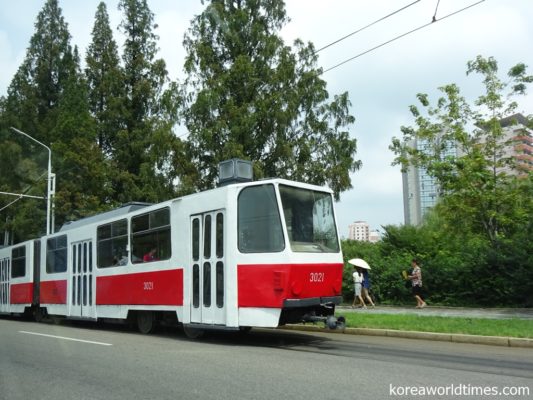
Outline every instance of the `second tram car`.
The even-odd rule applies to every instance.
[[[153,205],[136,203],[64,225],[58,232],[41,238],[0,249],[0,314],[32,312],[38,320],[45,314],[69,318],[96,320],[105,318],[135,321],[141,332],[149,333],[160,319],[169,319],[182,323],[188,336],[194,336],[206,329],[248,329],[252,327],[276,327],[288,323],[324,318],[333,315],[335,306],[341,302],[343,260],[338,236],[331,190],[320,187],[281,179],[269,179],[260,181],[239,182]]]

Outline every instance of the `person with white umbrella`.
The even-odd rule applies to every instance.
[[[361,285],[361,296],[359,297],[363,308],[367,308],[366,307],[364,300],[365,298],[371,306],[375,308],[375,305],[371,298],[369,294],[370,285],[370,281],[368,271],[371,269],[367,262],[359,258],[351,259],[348,262],[358,268],[361,268],[363,272],[362,271],[363,279]],[[354,279],[354,285],[357,286],[355,283],[356,279],[355,275],[358,274],[358,271],[353,273]],[[355,304],[355,297],[354,299],[354,306]]]

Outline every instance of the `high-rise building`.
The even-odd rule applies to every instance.
[[[440,193],[439,187],[435,179],[430,176],[424,168],[410,166],[406,172],[402,174],[403,185],[404,219],[406,225],[420,225],[426,213],[437,203]],[[514,160],[515,168],[506,168],[505,173],[519,175],[528,173],[533,170],[533,130],[527,127],[527,120],[522,114],[516,114],[499,121],[503,132],[501,140],[504,145],[502,156]],[[443,156],[461,156],[461,149],[451,144]],[[420,140],[414,140],[409,145],[422,151],[427,151],[427,142]]]
[[[349,231],[348,238],[351,240],[365,241],[369,241],[370,229],[368,223],[361,221],[355,221],[354,223],[349,225]]]
[[[506,173],[517,175],[524,175],[533,170],[533,130],[527,127],[528,121],[522,114],[516,114],[500,120],[503,133],[502,141],[506,144],[503,157],[508,157],[514,159],[515,168],[511,170],[507,168]]]
[[[436,179],[429,175],[425,168],[419,167],[409,166],[408,170],[402,174],[403,188],[404,214],[404,220],[406,225],[420,225],[423,219],[428,210],[435,206],[438,200],[440,193],[440,189]],[[424,140],[415,140],[409,143],[410,146],[424,152],[428,151],[428,143]],[[443,157],[451,156],[455,157],[458,156],[456,145],[451,143],[443,154]]]

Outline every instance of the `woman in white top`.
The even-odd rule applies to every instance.
[[[363,299],[361,295],[362,284],[363,280],[363,275],[360,268],[354,266],[354,271],[352,275],[353,276],[354,286],[354,299],[352,304],[352,308],[355,308],[356,302],[358,299],[360,303],[362,308],[366,308],[366,306]]]

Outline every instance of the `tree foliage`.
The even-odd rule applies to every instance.
[[[61,148],[78,135],[78,125],[71,123],[73,118],[77,118],[75,113],[80,111],[74,104],[74,98],[78,95],[75,91],[83,86],[73,87],[79,83],[79,58],[70,43],[70,36],[67,25],[56,0],[48,0],[37,17],[34,34],[31,38],[24,60],[15,75],[9,87],[2,116],[2,128],[7,136],[12,125],[53,149],[56,144],[60,146],[52,159],[53,170],[57,168],[63,156]],[[43,233],[45,225],[37,231],[33,222],[35,204],[24,201],[6,211],[11,222],[5,227],[16,231],[19,240],[29,234]],[[41,156],[37,158],[36,170],[29,175],[39,175],[41,179],[33,182],[33,186],[39,189],[39,195],[46,196],[46,172],[48,157],[47,151],[42,147],[40,151]],[[60,195],[63,188],[58,188],[58,209],[79,207],[76,205],[68,206],[61,201],[71,201]],[[44,221],[45,201],[38,209],[41,216],[40,220]],[[23,148],[36,146],[24,138]],[[59,212],[57,216],[58,223],[63,222],[66,216]],[[75,184],[77,191],[84,191],[80,181]],[[9,170],[18,170],[18,164],[13,164]],[[81,111],[80,118],[87,115],[85,109]],[[89,131],[91,123],[87,121],[86,127]],[[81,213],[87,210],[80,208]],[[92,132],[85,132],[90,136]],[[24,158],[17,161],[24,162]]]
[[[170,166],[178,144],[172,130],[177,121],[177,111],[180,101],[176,84],[169,81],[168,74],[164,60],[156,58],[158,36],[153,32],[157,27],[146,0],[120,0],[119,7],[125,15],[119,27],[126,38],[122,57],[125,95],[123,99],[125,106],[123,114],[124,128],[119,131],[116,138],[115,152],[113,157],[119,171],[115,184],[115,190],[120,201],[142,200],[156,202],[170,197],[174,194],[173,181],[177,177]]]
[[[486,58],[480,56],[468,63],[467,74],[478,74],[482,76],[485,90],[472,105],[462,96],[457,85],[451,84],[438,88],[444,95],[437,100],[437,107],[431,106],[427,94],[416,95],[426,113],[411,105],[411,112],[415,119],[416,127],[402,127],[403,138],[394,138],[390,148],[396,155],[395,164],[401,164],[404,169],[410,165],[423,168],[436,179],[443,195],[440,207],[446,209],[450,225],[460,227],[459,231],[464,231],[466,225],[473,233],[481,233],[493,244],[514,229],[515,222],[514,217],[518,195],[516,177],[508,172],[516,168],[515,159],[506,155],[505,149],[510,145],[504,138],[501,120],[516,111],[517,105],[514,96],[524,94],[528,84],[533,81],[533,76],[527,75],[525,65],[518,64],[510,69],[506,82],[498,77],[498,64],[492,57]],[[415,141],[424,144],[424,148],[410,145]],[[456,149],[458,155],[449,155],[449,149]]]
[[[514,158],[505,151],[512,143],[505,139],[502,121],[508,122],[517,109],[516,97],[524,94],[533,79],[523,63],[510,68],[506,79],[500,78],[496,59],[479,57],[467,63],[467,74],[481,75],[484,91],[474,102],[469,102],[461,95],[459,86],[452,84],[441,87],[442,95],[432,107],[426,94],[417,95],[423,111],[416,106],[410,106],[416,125],[412,127],[402,127],[403,139],[394,138],[390,149],[396,153],[395,163],[405,168],[412,166],[423,168],[436,179],[441,191],[440,200],[421,227],[405,227],[399,230],[389,228],[383,245],[389,253],[402,249],[422,259],[432,300],[448,304],[487,305],[533,305],[533,267],[531,239],[532,225],[530,216],[533,210],[532,190],[533,178],[531,171],[519,170]],[[423,143],[424,147],[411,145],[415,140]],[[456,147],[457,155],[450,155],[449,149]]]
[[[189,132],[187,151],[191,163],[185,176],[183,182],[193,183],[194,189],[211,188],[215,182],[218,162],[231,158],[242,158],[254,161],[254,172],[257,178],[276,176],[319,184],[329,184],[338,199],[341,192],[351,187],[349,173],[359,168],[360,162],[354,159],[357,141],[350,138],[346,128],[355,121],[348,111],[350,104],[347,93],[336,96],[329,103],[325,80],[320,79],[321,69],[317,68],[313,45],[297,40],[292,48],[284,44],[278,32],[288,21],[283,1],[240,0],[236,1],[214,0],[209,2],[204,12],[194,19],[184,41],[187,54],[185,69],[188,75],[185,89],[188,102],[184,110],[185,123]]]
[[[118,50],[109,22],[109,18],[105,3],[101,2],[98,6],[92,32],[92,40],[89,46],[85,60],[86,64],[85,72],[89,93],[89,102],[90,110],[97,124],[97,136],[98,144],[103,154],[110,158],[114,155],[117,144],[116,134],[124,127],[124,110],[123,101],[125,97],[124,84],[124,73],[120,65]]]

